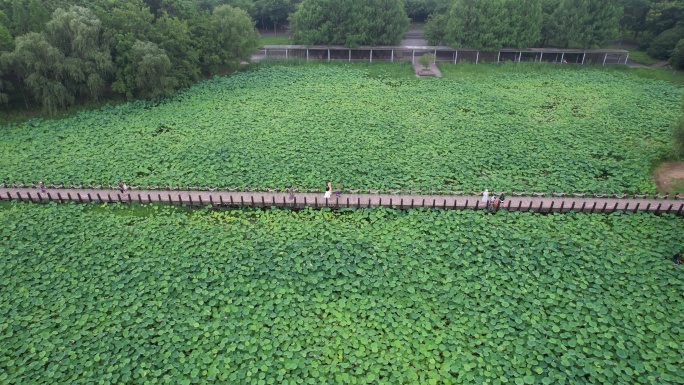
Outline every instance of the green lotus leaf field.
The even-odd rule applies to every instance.
[[[650,170],[656,161],[666,156],[671,145],[670,129],[678,114],[681,88],[668,82],[639,78],[628,71],[602,68],[504,65],[479,72],[469,65],[443,66],[443,79],[418,79],[411,75],[410,65],[314,65],[264,66],[254,70],[205,81],[164,100],[142,101],[89,111],[61,120],[32,120],[22,124],[0,127],[0,180],[24,182],[75,182],[149,184],[283,187],[289,183],[302,188],[322,187],[327,179],[341,180],[350,188],[482,190],[655,192]],[[395,76],[406,68],[407,76]]]
[[[668,260],[684,235],[684,222],[670,215],[624,214],[550,214],[425,210],[269,210],[189,211],[167,207],[129,208],[125,206],[12,203],[0,208],[0,383],[90,383],[373,384],[683,384],[684,271]]]

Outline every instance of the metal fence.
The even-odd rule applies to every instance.
[[[439,46],[384,46],[347,48],[340,46],[266,45],[258,51],[256,57],[260,60],[268,59],[277,60],[300,59],[309,61],[388,62],[404,62],[409,61],[414,64],[424,54],[429,53],[435,55],[434,63],[457,63],[466,62],[477,63],[530,62],[541,62],[561,64],[590,64],[595,65],[626,64],[629,57],[629,52],[625,50],[605,49],[588,50],[545,48],[518,49],[504,48],[497,51],[487,51]]]

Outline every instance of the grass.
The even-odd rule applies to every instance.
[[[266,45],[290,45],[291,43],[289,37],[285,36],[262,36],[259,43],[261,48],[262,47]]]

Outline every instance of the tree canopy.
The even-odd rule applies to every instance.
[[[50,113],[66,107],[81,99],[96,99],[111,86],[111,90],[127,97],[156,97],[170,94],[179,87],[189,86],[203,75],[209,76],[237,66],[240,62],[249,58],[258,45],[258,35],[247,11],[222,4],[222,0],[44,0],[0,0],[0,80],[0,102],[23,99],[26,104],[32,99]],[[5,90],[16,89],[16,93],[7,94]]]
[[[297,6],[297,10],[290,18],[290,28],[293,39],[296,44],[312,45],[321,44],[332,44],[353,47],[361,45],[394,45],[399,43],[403,37],[408,27],[409,21],[403,6],[402,0],[305,0]]]

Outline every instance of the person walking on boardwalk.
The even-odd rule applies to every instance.
[[[293,189],[292,185],[289,185],[286,190],[289,194],[289,200],[293,200],[294,198]]]
[[[504,202],[505,198],[503,191],[498,198],[499,202],[499,207],[503,207]]]
[[[337,191],[336,189],[335,193],[338,198],[341,192],[342,186],[341,184],[343,182],[341,181],[339,183],[338,181]]]
[[[331,198],[332,189],[332,185],[330,180],[329,179],[326,185],[324,198],[327,199]]]
[[[124,192],[124,186],[123,182],[119,181],[118,186],[119,189],[122,195]]]
[[[43,194],[47,193],[46,192],[46,186],[42,181],[40,182],[39,183],[40,193]]]
[[[486,206],[488,204],[489,200],[489,193],[487,189],[485,189],[482,194],[482,204],[483,202]]]

